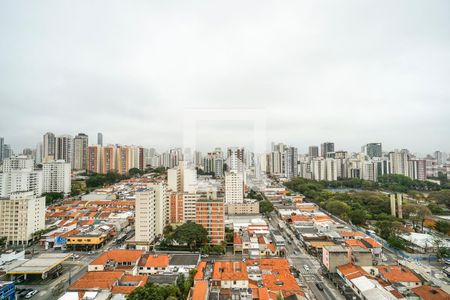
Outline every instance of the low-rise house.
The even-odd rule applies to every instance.
[[[119,249],[115,250],[110,250],[101,254],[101,255],[92,261],[88,266],[88,271],[90,272],[112,270],[125,270],[129,273],[135,275],[137,274],[137,267],[140,260],[144,252],[143,250],[130,250]]]
[[[162,273],[168,270],[169,264],[169,256],[164,254],[144,254],[140,259],[138,265],[139,268],[138,271],[139,274],[157,274]]]

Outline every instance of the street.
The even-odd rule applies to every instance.
[[[298,270],[302,279],[302,283],[306,283],[310,295],[319,300],[335,300],[333,299],[343,300],[344,298],[334,286],[325,278],[320,274],[321,264],[317,258],[310,255],[301,247],[301,243],[289,228],[286,227],[282,232],[286,242],[286,256],[291,265],[297,270]],[[278,228],[278,224],[280,220],[276,214],[277,213],[271,213],[268,222],[273,228]],[[323,283],[323,291],[319,290],[315,283]]]

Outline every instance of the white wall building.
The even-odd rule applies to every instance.
[[[169,206],[169,195],[167,191],[167,185],[163,181],[158,183],[152,183],[147,185],[155,191],[155,235],[163,235],[164,227],[168,224]]]
[[[18,157],[13,157],[5,159],[3,162],[3,172],[9,172],[13,170],[29,169],[33,169],[34,167],[34,160],[29,158],[26,156],[16,156]]]
[[[43,193],[43,178],[42,171],[37,171],[30,169],[22,169],[20,170],[13,170],[9,172],[4,173],[0,173],[0,197],[8,197],[12,193],[19,192],[32,191],[34,195],[39,196]]]
[[[43,163],[43,192],[46,193],[54,192],[67,194],[71,192],[71,164],[66,162],[63,160],[56,160],[58,161],[47,162]]]
[[[244,199],[244,180],[243,173],[234,171],[229,171],[231,172],[226,172],[225,177],[225,204],[234,203],[243,203]]]
[[[148,189],[143,189],[136,192],[135,205],[135,240],[139,242],[146,242],[151,243],[155,239],[156,235],[156,192],[154,188],[146,188]]]
[[[7,238],[7,243],[17,245],[27,244],[33,237],[33,233],[45,228],[45,197],[37,197],[30,191],[28,192],[20,192],[12,193],[9,198],[4,198],[0,199],[0,236]]]

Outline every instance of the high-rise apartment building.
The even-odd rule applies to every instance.
[[[286,147],[284,150],[284,173],[286,178],[289,179],[298,176],[298,152],[297,148],[293,147]]]
[[[97,135],[97,144],[101,146],[103,146],[103,134],[99,132]]]
[[[34,195],[39,196],[43,193],[43,177],[42,171],[30,169],[16,169],[9,172],[0,173],[0,197],[9,197],[13,193],[18,192],[31,191]]]
[[[156,234],[156,193],[155,189],[151,188],[147,188],[139,190],[135,193],[135,240],[139,242],[146,242],[150,243],[154,241]]]
[[[224,220],[225,210],[223,201],[201,199],[196,202],[195,209],[195,223],[196,223],[202,226],[207,230],[209,239],[210,239],[210,244],[216,245],[220,245],[225,239],[225,225]]]
[[[18,170],[27,169],[32,170],[34,167],[34,160],[26,156],[22,155],[20,156],[19,156],[8,158],[3,161],[3,166],[2,168],[3,172],[10,172],[14,170]]]
[[[61,135],[56,138],[56,155],[55,160],[63,160],[67,163],[68,163],[72,164],[73,152],[73,140],[72,136],[68,135]]]
[[[409,151],[405,149],[400,150],[400,151],[396,149],[392,152],[389,153],[390,166],[391,168],[390,173],[393,174],[398,174],[400,175],[409,176],[408,159],[409,161]]]
[[[26,192],[15,192],[6,198],[0,198],[0,236],[5,237],[8,244],[17,245],[27,245],[33,238],[33,233],[34,233],[45,228],[45,197],[37,197],[30,191]]]
[[[230,171],[245,172],[245,163],[246,165],[245,157],[245,152],[244,148],[232,147],[231,147],[227,149],[227,160],[226,160],[229,172]]]
[[[62,160],[56,160],[58,161],[45,162],[42,164],[43,168],[43,193],[50,193],[52,192],[68,194],[71,192],[71,164]]]
[[[39,142],[36,146],[36,148],[34,158],[36,164],[40,164],[42,163],[43,153],[43,147],[42,142]]]
[[[149,185],[147,186],[155,191],[155,236],[163,236],[163,231],[165,227],[168,223],[169,217],[169,196],[166,183],[163,181],[160,182],[147,184]]]
[[[91,145],[93,146],[88,146],[87,153],[87,172],[88,174],[101,173],[102,167],[102,147],[98,145]]]
[[[190,221],[195,222],[195,212],[196,202],[204,196],[199,193],[193,193],[171,192],[169,196],[169,208],[170,206],[169,213],[169,222],[172,224],[181,224]]]
[[[74,170],[86,170],[87,168],[87,157],[88,141],[88,137],[87,135],[83,133],[79,133],[74,139],[73,144],[73,164],[72,166]]]
[[[380,143],[371,143],[364,145],[361,150],[361,152],[365,154],[371,158],[378,157],[382,157],[382,144]]]
[[[213,173],[217,177],[223,177],[224,173],[224,169],[223,168],[224,164],[223,153],[221,150],[215,150],[217,151],[207,153],[207,155],[204,159],[203,165],[205,173]]]
[[[308,150],[308,154],[310,158],[314,158],[319,156],[319,147],[317,146],[309,146]]]
[[[427,179],[426,160],[420,159],[410,159],[408,163],[408,173],[411,178],[417,180],[424,181]]]
[[[244,199],[244,182],[243,173],[235,171],[230,171],[225,173],[225,203],[243,203]]]
[[[186,162],[180,161],[178,166],[174,168],[168,170],[167,177],[168,175],[168,188],[172,191],[192,193],[196,192],[197,182],[197,171],[190,165]]]
[[[50,161],[56,159],[56,138],[54,134],[50,132],[47,132],[43,137],[43,150],[42,161]]]
[[[0,137],[0,162],[4,161],[3,160],[4,144],[4,138],[2,137]]]
[[[326,158],[334,158],[335,146],[333,142],[325,142],[321,144],[321,157]]]

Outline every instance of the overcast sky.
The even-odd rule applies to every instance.
[[[361,144],[382,141],[385,149],[407,148],[414,152],[426,153],[436,150],[450,151],[450,1],[416,0],[264,1],[0,1],[0,135],[16,149],[35,146],[45,132],[76,135],[79,131],[89,134],[91,143],[96,143],[96,132],[103,131],[105,143],[138,144],[163,150],[182,145],[184,124],[183,119],[193,110],[204,110],[208,120],[199,120],[196,127],[197,147],[203,150],[218,145],[253,144],[253,115],[246,121],[233,120],[233,111],[255,110],[266,117],[266,142],[277,141],[298,146],[303,153],[308,146],[334,140],[337,149],[359,150]],[[215,110],[212,114],[222,114],[216,121],[208,112],[209,108]]]

